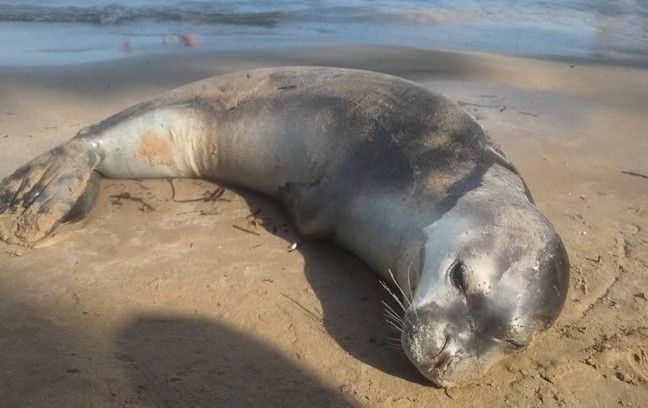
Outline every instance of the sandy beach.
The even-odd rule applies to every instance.
[[[191,81],[234,70],[281,65],[321,65],[368,69],[410,78],[453,99],[476,118],[502,147],[526,180],[539,208],[552,220],[564,240],[572,263],[570,291],[565,308],[557,323],[528,350],[493,368],[478,385],[446,390],[429,386],[399,350],[391,348],[386,339],[393,335],[385,321],[381,301],[388,298],[375,275],[354,256],[325,242],[300,241],[277,205],[261,195],[227,186],[218,201],[195,201],[221,187],[218,183],[196,180],[103,180],[97,205],[86,221],[64,230],[49,247],[30,249],[0,244],[0,405],[4,407],[421,407],[642,407],[648,402],[648,72],[645,66],[598,60],[541,59],[414,48],[347,46],[247,53],[208,53],[190,49],[167,55],[62,67],[0,68],[0,179],[28,160],[75,135],[78,130],[142,100]],[[298,250],[290,253],[287,246],[299,240]]]

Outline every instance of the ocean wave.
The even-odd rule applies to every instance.
[[[86,7],[69,6],[65,7],[29,6],[0,5],[0,21],[11,22],[81,23],[106,25],[119,24],[143,20],[183,22],[205,24],[247,25],[254,26],[271,27],[288,18],[290,13],[278,11],[252,12],[231,12],[203,7],[196,9],[158,6],[144,7],[133,7],[113,5]]]
[[[136,7],[120,5],[54,7],[50,6],[4,5],[0,4],[0,21],[24,22],[71,23],[81,23],[107,25],[113,25],[145,20],[167,22],[182,22],[203,24],[245,25],[252,26],[273,27],[282,22],[335,23],[363,22],[376,23],[440,23],[460,20],[469,17],[473,20],[475,16],[464,10],[419,10],[415,11],[401,10],[385,10],[380,7],[362,6],[345,6],[303,7],[290,10],[266,10],[254,12],[246,12],[220,9],[216,7],[201,3],[193,7],[189,6],[142,6]]]
[[[119,4],[108,4],[98,0],[92,5],[85,5],[80,1],[70,0],[66,6],[50,6],[43,0],[43,5],[0,4],[0,22],[59,23],[82,23],[100,25],[115,25],[143,21],[216,25],[254,26],[268,28],[290,23],[327,24],[363,23],[372,24],[397,24],[427,26],[450,24],[488,24],[531,23],[567,26],[607,18],[614,11],[618,17],[611,20],[638,25],[645,29],[648,18],[648,6],[632,0],[624,7],[612,10],[608,8],[585,7],[580,0],[571,3],[564,0],[548,0],[552,6],[547,8],[516,4],[513,0],[500,0],[484,3],[451,5],[448,1],[424,3],[420,0],[380,1],[349,0],[343,4],[339,1],[324,4],[301,0],[288,4],[261,0],[245,1],[241,0],[222,3],[200,0],[179,4],[161,0],[147,0],[145,4],[134,1],[135,5]]]

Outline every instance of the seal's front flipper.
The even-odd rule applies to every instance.
[[[73,139],[68,142],[38,157],[21,167],[12,174],[0,182],[0,240],[13,244],[31,246],[51,234],[60,223],[79,219],[86,214],[93,203],[97,190],[98,174],[93,171],[101,160],[99,155],[92,149],[89,142],[81,139]]]
[[[288,208],[293,218],[294,223],[300,234],[306,237],[315,239],[329,237],[335,233],[331,219],[333,210],[330,206],[331,199],[325,199],[326,194],[323,194],[323,190],[329,184],[325,181],[317,181],[312,183],[288,183],[279,189],[279,198]]]

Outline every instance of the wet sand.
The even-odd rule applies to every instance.
[[[404,48],[342,47],[247,54],[184,53],[179,57],[133,58],[125,61],[60,68],[0,69],[0,178],[25,161],[73,136],[79,129],[135,103],[182,84],[227,71],[273,65],[328,65],[377,70],[410,78],[450,97],[474,115],[514,162],[529,185],[538,205],[557,227],[566,244],[572,264],[570,291],[564,312],[556,324],[526,352],[504,361],[475,385],[446,391],[428,386],[400,352],[390,347],[387,339],[393,335],[384,320],[380,301],[388,299],[372,272],[351,254],[322,242],[302,242],[297,251],[287,252],[287,246],[298,240],[277,205],[262,196],[227,186],[219,200],[191,201],[219,189],[219,184],[192,180],[134,180],[103,180],[97,206],[84,223],[63,233],[54,245],[36,250],[0,245],[0,405],[8,407],[307,406],[394,407],[643,406],[648,399],[648,126],[648,71],[645,67],[584,60],[549,60]]]

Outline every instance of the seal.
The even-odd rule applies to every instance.
[[[327,238],[358,255],[385,280],[394,280],[402,310],[388,309],[389,321],[400,333],[404,352],[421,373],[439,387],[457,386],[477,380],[499,359],[527,347],[533,337],[549,327],[558,317],[567,295],[569,264],[564,245],[552,225],[537,209],[520,175],[472,117],[447,99],[409,81],[384,74],[354,70],[314,67],[283,67],[228,74],[193,83],[126,110],[79,132],[74,138],[25,164],[0,183],[0,238],[10,244],[32,245],[51,234],[59,224],[82,218],[93,205],[100,176],[121,178],[172,177],[201,177],[235,184],[273,196],[285,204],[299,233],[308,238]]]

